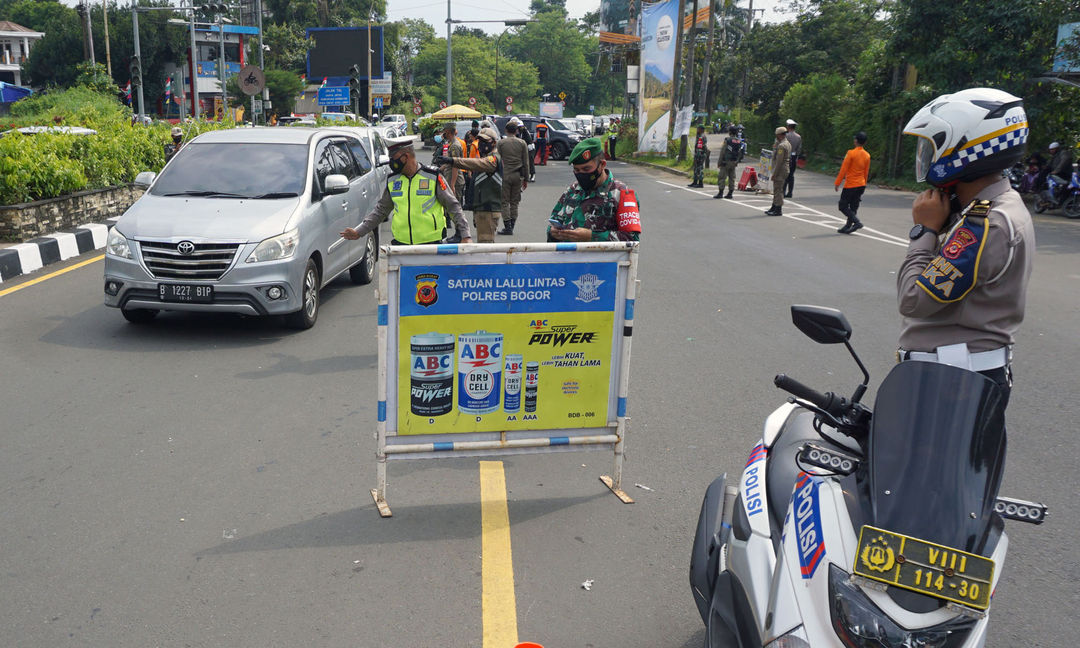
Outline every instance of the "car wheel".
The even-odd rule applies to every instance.
[[[1073,195],[1065,201],[1062,208],[1065,216],[1071,219],[1075,219],[1080,218],[1080,195]]]
[[[567,149],[567,145],[561,142],[557,142],[552,145],[551,157],[556,160],[560,161],[565,159],[569,152]]]
[[[349,270],[351,280],[354,284],[365,285],[371,282],[375,275],[375,265],[378,258],[378,248],[374,234],[368,235],[363,256],[361,260]]]
[[[291,328],[302,330],[311,328],[316,322],[319,309],[319,295],[320,279],[318,267],[313,259],[309,259],[305,269],[301,291],[301,307],[298,311],[286,315],[286,324]]]
[[[151,322],[157,315],[159,311],[154,309],[126,309],[122,308],[121,312],[124,318],[129,322],[137,324],[143,324]]]

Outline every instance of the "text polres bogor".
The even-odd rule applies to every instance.
[[[447,288],[461,290],[461,300],[468,302],[493,301],[538,301],[551,299],[551,291],[544,288],[563,288],[567,280],[563,277],[495,277],[493,278],[471,278],[451,279],[447,281]]]

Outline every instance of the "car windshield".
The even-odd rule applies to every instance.
[[[873,526],[946,546],[977,553],[982,551],[991,526],[992,509],[1000,482],[1005,455],[1004,413],[1001,388],[980,374],[941,364],[914,361],[898,364],[881,384],[875,403],[871,441],[870,492]]]
[[[191,143],[182,148],[154,184],[151,193],[160,196],[213,196],[251,198],[271,197],[276,198],[301,195],[305,188],[308,146],[304,144],[254,143]]]
[[[547,122],[549,126],[557,130],[573,130],[562,122],[556,119],[552,119],[548,118]]]

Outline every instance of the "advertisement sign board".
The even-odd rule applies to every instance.
[[[679,3],[674,0],[666,0],[644,7],[642,12],[641,89],[641,99],[639,103],[639,151],[666,152],[668,144],[668,132],[671,115],[675,46],[675,30]]]
[[[374,78],[370,80],[370,90],[373,95],[392,95],[392,72],[388,71],[384,71],[381,79]]]

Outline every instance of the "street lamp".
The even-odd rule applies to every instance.
[[[452,105],[452,34],[451,32],[453,24],[496,23],[501,23],[507,26],[512,26],[529,22],[537,22],[534,20],[455,20],[451,18],[451,0],[447,0],[447,17],[446,21],[447,27],[447,56],[446,65],[447,71],[446,75],[447,87],[447,106]]]
[[[498,77],[499,57],[499,48],[501,36],[505,34],[508,28],[522,26],[528,23],[537,22],[537,20],[510,20],[502,21],[504,25],[504,30],[496,37],[495,60],[495,100],[498,101],[499,91]]]

